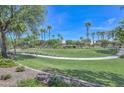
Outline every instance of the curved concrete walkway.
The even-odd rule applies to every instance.
[[[33,54],[23,53],[19,53],[22,55],[28,55],[32,56],[45,58],[56,59],[69,60],[102,60],[115,59],[119,57],[120,56],[110,56],[104,57],[90,58],[77,58],[63,57],[57,57],[53,56],[39,55]]]

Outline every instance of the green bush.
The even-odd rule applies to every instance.
[[[3,74],[5,75],[1,75],[0,79],[2,80],[6,80],[11,78],[12,76],[9,74]]]
[[[39,87],[43,86],[38,80],[34,79],[29,79],[25,80],[17,81],[17,86],[20,87]]]
[[[17,67],[16,70],[16,72],[21,72],[25,71],[25,67],[21,66],[22,67]]]
[[[74,87],[75,86],[76,88],[76,85],[72,84],[68,84],[64,82],[59,78],[57,76],[53,76],[52,78],[51,76],[51,79],[49,83],[48,82],[48,86],[53,87]],[[77,84],[77,86],[78,86],[78,85]]]
[[[12,61],[14,60],[8,59],[0,58],[0,67],[4,67],[2,68],[6,67],[4,68],[8,67],[12,67],[17,65]]]
[[[117,49],[110,49],[111,54],[116,54],[118,52]]]
[[[124,58],[124,54],[120,56],[120,58]]]

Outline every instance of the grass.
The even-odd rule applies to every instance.
[[[112,49],[105,49],[101,48],[97,49],[96,48],[86,49],[37,49],[31,48],[33,49],[26,49],[21,51],[33,53],[35,52],[40,53],[46,55],[60,56],[67,57],[80,57],[78,58],[83,57],[87,57],[85,58],[92,57],[101,57],[110,56],[116,53],[117,52]]]
[[[69,76],[73,76],[80,79],[88,81],[94,83],[102,84],[108,86],[124,86],[124,59],[119,59],[121,58],[110,60],[104,60],[84,61],[80,61],[62,60],[52,59],[42,58],[38,58],[30,56],[20,56],[20,54],[17,58],[18,60],[16,61],[20,63],[36,69],[42,70],[49,71],[52,73],[64,74],[65,75]]]
[[[0,68],[6,68],[16,66],[16,64],[12,61],[14,60],[0,58]]]
[[[42,84],[40,84],[42,83],[35,79],[25,79],[27,80],[22,80],[17,82],[17,86],[20,87],[42,87],[46,85]]]

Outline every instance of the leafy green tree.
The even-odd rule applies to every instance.
[[[25,31],[31,31],[31,29],[36,29],[38,25],[39,26],[44,20],[44,16],[46,13],[45,7],[43,6],[21,6],[7,5],[3,5],[5,6],[0,6],[0,27],[1,39],[2,43],[1,50],[2,56],[5,58],[7,58],[7,53],[6,38],[6,33],[13,31],[17,31],[16,32],[20,30],[17,30],[19,26],[19,28],[20,28],[24,27],[25,29]]]
[[[53,47],[59,45],[59,41],[54,39],[55,40],[48,40],[47,43],[49,47]]]
[[[101,48],[102,47],[106,48],[108,46],[109,42],[109,41],[105,39],[101,39],[103,40],[100,40],[101,44]]]
[[[119,27],[118,27],[114,30],[116,30],[116,35],[118,39],[121,43],[124,43],[124,32],[123,28]]]

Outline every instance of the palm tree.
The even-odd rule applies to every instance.
[[[50,34],[52,28],[53,27],[49,25],[47,28],[49,33],[49,39],[50,41],[50,36],[51,32]]]
[[[80,37],[80,41],[84,40],[83,39],[83,37]]]
[[[108,40],[111,39],[111,31],[107,31],[106,34]]]
[[[96,34],[98,38],[99,41],[100,39],[100,32],[97,32]]]
[[[101,39],[105,39],[105,32],[100,32],[101,38]]]
[[[45,41],[46,35],[47,30],[45,28],[41,28],[40,32],[43,34],[42,39],[43,40]]]
[[[52,35],[52,39],[55,39],[55,35]]]
[[[40,30],[41,36],[41,40],[43,40],[43,38],[44,28],[41,28]]]
[[[47,30],[44,28],[44,40],[45,42]]]
[[[91,23],[90,22],[86,22],[85,24],[87,32],[87,39],[89,39],[89,28],[91,25]]]
[[[95,32],[94,32],[90,34],[92,35],[92,37],[93,45],[94,43]]]
[[[116,37],[116,31],[112,30],[111,33],[111,37],[113,41]]]

